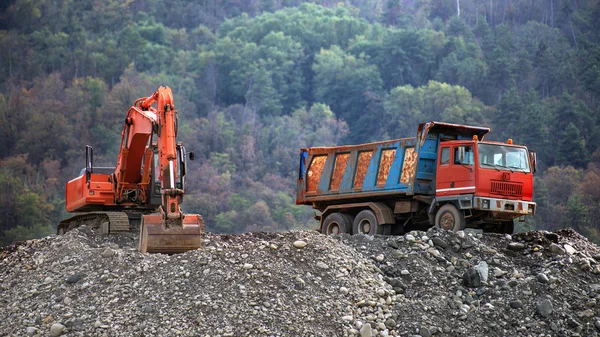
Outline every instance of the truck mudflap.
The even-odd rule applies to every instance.
[[[488,211],[492,212],[493,216],[497,218],[512,219],[525,215],[535,215],[536,209],[536,202],[531,202],[516,200],[502,199],[496,198],[475,196],[473,199],[473,209]]]

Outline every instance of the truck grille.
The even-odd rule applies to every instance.
[[[513,183],[493,181],[491,183],[491,188],[490,192],[496,194],[511,196],[522,196],[522,183]]]

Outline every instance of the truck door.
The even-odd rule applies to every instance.
[[[442,145],[439,153],[436,178],[436,196],[465,194],[475,192],[474,165],[475,159],[473,145],[450,145],[446,146]]]

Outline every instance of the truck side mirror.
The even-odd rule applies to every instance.
[[[536,152],[532,151],[529,151],[529,156],[530,164],[532,168],[532,172],[535,173],[537,169],[537,157]]]
[[[189,159],[193,161],[194,159],[195,161],[195,153],[193,152],[189,152]]]
[[[86,182],[90,182],[91,175],[93,172],[93,149],[90,145],[86,145],[86,164],[85,168],[86,176]]]
[[[465,158],[466,154],[465,151],[465,147],[463,146],[459,147],[458,146],[457,153],[457,158],[455,158],[455,162],[461,163],[461,164],[465,162]]]

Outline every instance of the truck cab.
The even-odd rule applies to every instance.
[[[457,140],[440,142],[436,172],[436,207],[441,207],[440,203],[444,202],[452,206],[446,206],[448,210],[443,214],[435,214],[441,228],[452,230],[465,227],[465,222],[469,222],[469,227],[492,231],[513,232],[513,219],[534,214],[536,204],[532,202],[533,192],[533,174],[535,166],[535,154],[529,151],[525,146],[513,145],[511,139],[507,143],[480,141],[476,135],[471,141]],[[453,212],[453,205],[458,212]]]

